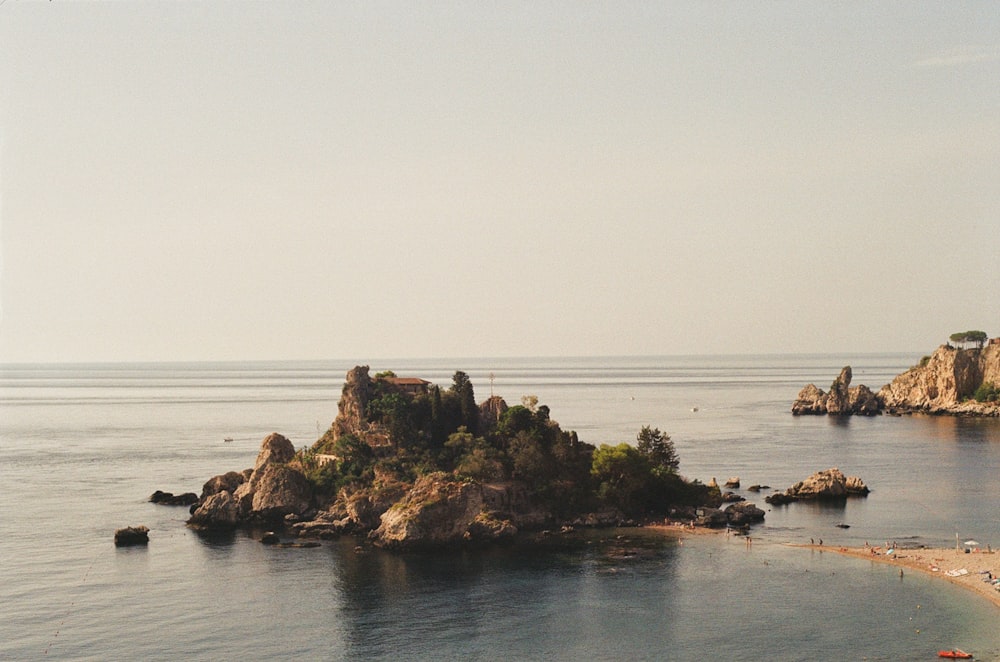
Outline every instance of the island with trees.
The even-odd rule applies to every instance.
[[[203,529],[252,525],[281,526],[290,534],[305,538],[323,538],[355,533],[384,548],[406,549],[445,545],[488,543],[511,539],[525,532],[565,532],[581,527],[663,522],[665,518],[709,526],[744,526],[763,519],[763,511],[744,501],[723,509],[719,486],[686,480],[679,472],[679,459],[670,436],[653,426],[642,427],[634,443],[596,446],[580,441],[575,432],[563,430],[533,395],[512,406],[495,394],[477,404],[469,375],[457,371],[447,389],[415,377],[400,377],[389,371],[371,375],[366,365],[348,371],[333,425],[309,448],[297,450],[279,433],[266,437],[253,468],[209,479],[191,510],[190,525]]]

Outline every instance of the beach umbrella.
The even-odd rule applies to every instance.
[[[968,540],[963,543],[963,544],[969,546],[979,546],[977,545],[981,544],[974,540]]]

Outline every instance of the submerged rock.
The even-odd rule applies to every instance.
[[[150,496],[149,501],[155,504],[177,506],[189,506],[198,502],[199,498],[195,493],[191,492],[175,495],[169,492],[165,492],[157,490]]]

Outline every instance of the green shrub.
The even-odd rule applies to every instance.
[[[1000,401],[1000,387],[991,382],[983,382],[976,390],[973,395],[974,399],[979,402],[995,402]]]

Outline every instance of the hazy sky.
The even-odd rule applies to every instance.
[[[1000,336],[1000,7],[994,2],[271,2],[87,2],[0,1],[0,305],[0,361],[266,359],[805,352],[930,351],[956,330],[979,329]]]

